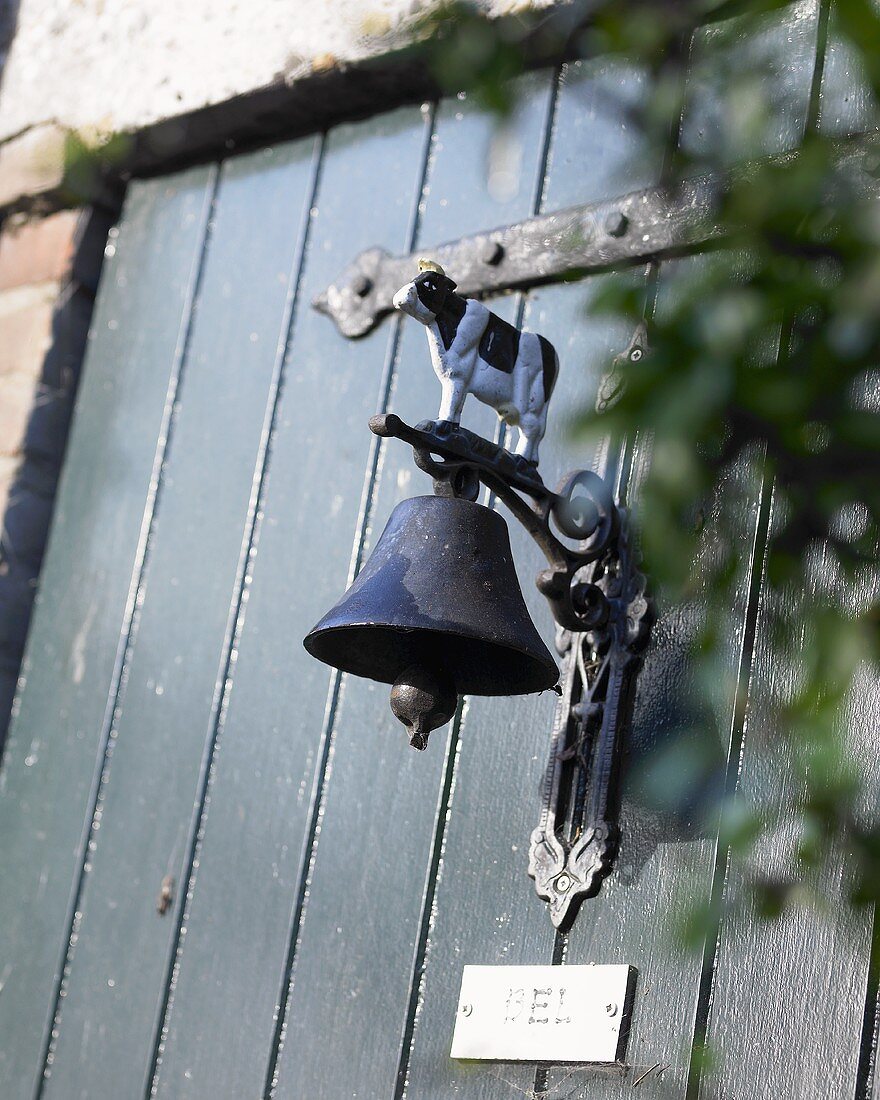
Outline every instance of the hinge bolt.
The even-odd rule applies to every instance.
[[[360,274],[355,277],[353,284],[353,290],[356,295],[361,298],[365,298],[373,288],[373,281],[365,274]]]
[[[493,266],[498,266],[504,257],[505,253],[503,245],[497,241],[488,241],[482,251],[481,256],[482,261],[488,265]]]
[[[605,222],[605,232],[612,237],[617,238],[623,237],[627,232],[629,225],[629,220],[627,216],[619,211],[614,211],[607,216]]]

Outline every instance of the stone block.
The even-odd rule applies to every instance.
[[[78,210],[69,210],[42,218],[35,218],[18,225],[6,223],[0,237],[0,292],[16,287],[61,280],[67,273],[72,262],[74,242],[79,216]]]
[[[0,292],[0,386],[5,385],[6,379],[19,374],[35,377],[39,375],[43,359],[51,341],[51,325],[53,309],[60,286],[56,281],[32,286],[20,287]]]

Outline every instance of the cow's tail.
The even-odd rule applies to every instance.
[[[549,401],[555,386],[559,370],[559,360],[553,345],[542,336],[538,335],[538,340],[541,348],[543,371],[543,386],[545,403]]]

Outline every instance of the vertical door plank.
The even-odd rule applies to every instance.
[[[699,952],[684,953],[675,943],[676,925],[685,905],[707,903],[712,886],[717,825],[706,819],[696,790],[682,807],[677,795],[643,789],[638,778],[668,752],[696,754],[709,774],[716,795],[723,789],[723,776],[736,720],[736,690],[744,643],[751,573],[757,527],[760,479],[739,468],[723,479],[707,508],[706,531],[692,568],[693,594],[685,604],[671,605],[657,591],[658,619],[638,682],[634,715],[621,777],[620,847],[613,872],[596,898],[585,901],[567,938],[565,963],[627,963],[639,971],[628,1056],[629,1075],[614,1077],[588,1070],[576,1073],[583,1097],[629,1097],[634,1081],[652,1066],[664,1065],[663,1075],[647,1074],[638,1086],[648,1096],[685,1096],[702,963]],[[725,551],[712,534],[721,513],[740,537],[731,550],[740,562],[732,606],[724,611],[707,605],[706,575]],[[722,679],[713,695],[691,664],[689,648],[709,618],[721,618],[719,636],[725,639]],[[676,275],[701,263],[698,258],[665,265],[657,308],[662,311],[676,291]],[[639,450],[627,497],[638,516],[639,485],[650,461],[649,447]]]
[[[681,153],[698,159],[707,155],[717,164],[777,154],[797,146],[806,127],[816,55],[820,0],[800,0],[778,12],[759,19],[748,16],[708,25],[694,36],[680,138]]]
[[[874,909],[852,906],[847,895],[852,872],[838,846],[829,844],[818,881],[824,904],[793,903],[777,920],[761,921],[741,898],[749,877],[793,873],[801,828],[796,808],[803,789],[792,763],[793,748],[773,721],[773,708],[789,699],[798,686],[797,653],[782,658],[773,642],[775,614],[796,621],[811,593],[802,591],[769,592],[763,588],[739,782],[739,794],[764,815],[766,829],[748,862],[731,860],[725,883],[725,912],[721,926],[707,1036],[710,1049],[719,1053],[718,1071],[704,1082],[699,1095],[712,1100],[730,1095],[795,1095],[808,1100],[829,1100],[862,1095],[867,1084],[860,1079],[864,1020],[876,1019],[876,1006],[865,1007],[866,997],[876,998],[876,974],[870,978]],[[880,771],[876,749],[876,716],[880,707],[880,685],[867,667],[856,680],[839,736],[861,771],[864,784],[862,814],[870,822],[880,794]],[[848,70],[831,26],[820,106],[820,128],[829,133],[867,127],[876,121],[876,112],[856,72]],[[853,592],[838,574],[830,556],[823,561],[817,584],[842,606],[865,607],[876,595],[877,577],[867,578],[863,590]],[[880,401],[880,384],[874,377],[865,396],[875,409]]]
[[[328,776],[293,975],[292,990],[276,1097],[393,1097],[423,911],[424,886],[432,868],[432,846],[448,749],[449,728],[437,731],[425,754],[410,749],[403,728],[389,711],[389,687],[346,676],[335,721],[332,764]],[[528,216],[540,172],[552,77],[545,74],[524,83],[522,108],[512,125],[522,153],[513,186],[495,201],[486,186],[489,120],[468,101],[453,98],[441,106],[436,124],[419,237],[426,244]],[[406,319],[391,407],[411,423],[436,415],[440,387],[431,367],[424,328]],[[385,444],[370,525],[372,543],[377,539],[391,510],[403,497],[432,492],[431,481],[414,468],[410,449],[394,439]],[[472,399],[463,421],[491,436],[498,422],[494,412]],[[517,299],[508,296],[501,310],[512,320]],[[328,982],[328,960],[333,960],[333,977]]]
[[[726,912],[721,926],[707,1042],[718,1055],[718,1070],[706,1079],[699,1095],[713,1100],[734,1095],[793,1095],[809,1100],[839,1100],[856,1095],[865,998],[869,980],[873,908],[852,906],[847,895],[852,874],[838,845],[828,844],[817,885],[824,903],[794,902],[778,919],[761,920],[745,898],[745,884],[750,878],[792,874],[802,826],[796,808],[802,785],[792,761],[793,748],[771,717],[773,705],[783,705],[799,685],[796,660],[781,659],[772,641],[774,614],[797,618],[810,592],[763,593],[742,758],[739,792],[764,818],[765,829],[748,861],[731,860],[725,885]],[[866,669],[855,683],[841,738],[863,773],[865,820],[875,814],[880,785],[876,748],[876,717],[880,700],[880,686]],[[822,589],[851,606],[858,603],[827,561],[820,581]]]
[[[555,937],[546,909],[526,873],[529,837],[539,817],[539,785],[546,763],[556,698],[547,692],[539,696],[469,700],[463,720],[411,1052],[406,1094],[414,1100],[449,1096],[499,1098],[533,1089],[535,1066],[488,1066],[451,1061],[449,1051],[463,965],[470,963],[497,964],[552,962]],[[566,68],[556,110],[548,174],[543,187],[545,210],[604,197],[656,180],[660,165],[642,160],[626,108],[646,93],[642,74],[620,66],[583,63]],[[556,346],[561,363],[547,435],[541,449],[541,468],[549,483],[575,466],[590,466],[594,455],[569,437],[568,417],[594,398],[599,377],[630,336],[609,323],[586,320],[586,311],[601,280],[542,288],[528,296],[525,325],[547,336]],[[538,629],[552,648],[553,618],[532,580],[544,563],[531,539],[510,519],[511,540],[525,599]]]
[[[41,1072],[42,1048],[53,1010],[55,985],[66,946],[69,909],[78,879],[84,834],[91,817],[91,798],[103,760],[102,729],[120,641],[134,594],[132,584],[142,551],[143,520],[147,519],[158,460],[157,446],[176,380],[213,186],[212,170],[196,169],[162,180],[131,184],[120,230],[108,253],[45,563],[23,673],[25,683],[9,737],[0,783],[0,880],[0,1094],[11,1097],[29,1097]]]
[[[178,887],[186,865],[200,770],[211,726],[212,705],[221,693],[237,581],[246,551],[246,526],[268,403],[284,337],[291,281],[298,269],[299,239],[309,201],[315,143],[312,139],[227,162],[222,169],[208,248],[173,424],[130,653],[123,680],[75,932],[45,1096],[141,1096],[152,1059],[153,1033],[176,929],[174,905],[163,914],[156,908],[163,877],[170,875]]]
[[[225,718],[218,743],[177,973],[172,990],[156,1087],[158,1095],[171,1097],[260,1096],[271,1063],[286,975],[291,923],[297,910],[301,879],[307,869],[313,802],[321,782],[324,725],[334,706],[336,675],[304,652],[301,639],[346,586],[372,440],[366,424],[380,402],[393,330],[385,324],[361,341],[350,342],[307,304],[363,249],[377,244],[397,253],[405,248],[423,171],[427,116],[413,107],[340,129],[329,135],[314,207],[298,314],[292,338],[255,545],[247,605]],[[340,959],[325,959],[327,985],[340,986]],[[337,1067],[327,1065],[327,1081],[334,1081]]]
[[[840,31],[836,18],[836,8],[832,4],[825,52],[819,106],[819,127],[824,134],[836,136],[864,132],[877,128],[880,115],[875,97],[863,68],[860,56]]]
[[[638,790],[638,770],[654,753],[687,752],[685,740],[674,750],[675,737],[695,736],[694,750],[713,762],[720,791],[736,733],[738,680],[748,653],[749,596],[757,546],[760,480],[747,462],[727,474],[716,488],[694,570],[695,592],[692,601],[672,608],[658,592],[659,618],[639,681],[632,731],[622,780],[621,845],[616,867],[597,898],[585,903],[567,939],[566,963],[623,962],[636,966],[639,976],[628,1055],[629,1075],[612,1079],[594,1072],[583,1072],[583,1097],[629,1096],[635,1080],[645,1097],[683,1097],[687,1089],[692,1043],[700,1001],[702,958],[675,946],[676,925],[685,906],[709,903],[717,855],[717,826],[696,808],[685,814]],[[799,143],[807,117],[816,46],[818,6],[801,4],[757,26],[745,21],[708,27],[696,35],[687,83],[681,130],[681,149],[689,156],[724,155],[727,160],[780,152]],[[700,578],[720,549],[713,538],[713,517],[723,513],[741,540],[732,548],[741,564],[730,609],[709,608]],[[696,676],[687,650],[703,622],[723,614],[724,670],[714,701]],[[752,66],[767,109],[756,128],[739,131],[738,102],[727,81]],[[638,449],[629,497],[638,512],[638,484],[651,460],[649,440]],[[672,264],[662,271],[658,309],[676,293],[676,276],[682,265]]]
[[[860,59],[853,47],[842,35],[836,23],[837,9],[832,4],[824,61],[819,108],[819,129],[826,137],[864,132],[877,128],[880,115],[876,98],[870,87]],[[880,1027],[880,1003],[878,999],[876,965],[878,914],[875,905],[871,968],[872,972],[865,995],[866,1002],[863,1029],[861,1059],[856,1071],[858,1095],[880,1100],[880,1075],[877,1070],[878,1031]],[[859,733],[869,736],[864,722],[880,712],[880,684],[866,671],[853,690],[854,707],[849,724],[849,747],[854,760],[871,762],[877,754],[872,741],[861,741]],[[871,807],[865,807],[866,820],[870,822],[876,811],[876,794]],[[855,965],[856,979],[862,971],[864,960],[861,956]],[[875,383],[872,390],[875,407],[878,399],[878,387]],[[869,799],[872,794],[870,782],[865,785]],[[848,1050],[844,1058],[852,1058]]]

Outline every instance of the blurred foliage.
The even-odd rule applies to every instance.
[[[619,319],[626,332],[648,316],[650,353],[628,364],[624,390],[609,410],[582,410],[577,431],[653,440],[653,461],[637,503],[645,560],[663,608],[691,608],[692,666],[704,713],[685,721],[647,761],[640,787],[666,798],[656,808],[685,814],[693,827],[714,833],[721,812],[721,840],[737,855],[745,897],[762,917],[777,917],[792,903],[840,904],[823,896],[823,866],[846,858],[852,903],[880,901],[880,824],[849,729],[859,729],[861,758],[877,753],[870,741],[879,716],[864,711],[876,697],[880,635],[876,557],[880,516],[880,251],[880,142],[843,133],[873,130],[880,115],[880,11],[868,0],[838,0],[818,16],[819,61],[809,90],[792,93],[792,37],[771,28],[807,12],[772,0],[665,2],[601,0],[537,12],[521,11],[490,23],[469,3],[453,2],[432,11],[428,57],[437,80],[449,92],[466,89],[505,120],[516,106],[516,76],[537,59],[610,56],[645,70],[651,93],[634,117],[646,150],[662,148],[666,185],[674,192],[680,180],[705,171],[719,177],[712,222],[727,228],[726,242],[693,260],[681,260],[645,281],[609,278],[593,310]],[[737,791],[737,760],[724,761],[730,728],[732,607],[742,607],[758,499],[760,505],[758,572],[752,577],[752,599],[762,582],[759,626],[747,711],[742,683],[737,696],[749,753],[762,755],[747,797]],[[687,940],[700,945],[717,917],[718,898],[694,908],[680,921]],[[798,156],[773,160],[782,118],[802,124]],[[831,47],[849,88],[822,87],[823,65]],[[706,108],[711,112],[696,139],[687,129],[687,111]],[[728,170],[749,160],[749,171]]]

